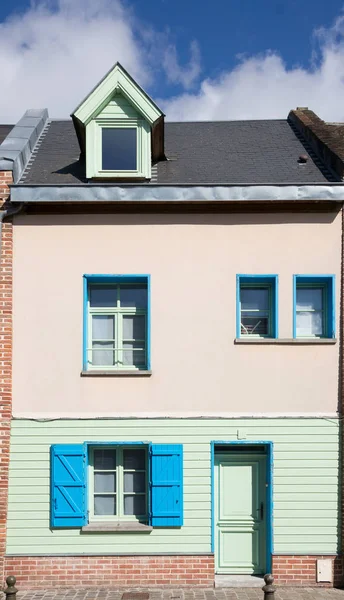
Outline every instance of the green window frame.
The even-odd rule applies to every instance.
[[[150,367],[149,283],[150,279],[148,275],[119,276],[95,275],[84,275],[84,347],[83,370],[120,371],[147,371]]]
[[[89,447],[89,522],[110,521],[128,521],[148,523],[148,447],[143,445],[105,445]],[[131,463],[135,452],[140,466],[135,469]],[[99,457],[103,457],[103,468],[99,468]],[[111,462],[112,455],[112,464],[110,468],[106,468]]]
[[[278,306],[277,295],[278,275],[237,275],[237,325],[236,338],[278,338]],[[252,292],[252,299],[246,292]],[[262,292],[260,299],[259,292]],[[261,306],[258,305],[261,301]]]
[[[108,118],[100,117],[91,121],[86,128],[86,173],[88,178],[134,178],[151,179],[151,132],[149,124],[143,119],[135,118]],[[102,129],[134,129],[136,132],[136,169],[132,170],[111,170],[102,168]]]

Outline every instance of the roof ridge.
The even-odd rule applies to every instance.
[[[25,183],[25,179],[29,172],[36,158],[41,145],[48,131],[51,124],[51,119],[47,119],[43,128],[38,138],[37,139],[32,151],[29,159],[18,183]]]

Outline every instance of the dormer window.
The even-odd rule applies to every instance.
[[[134,116],[117,118],[114,114],[120,104],[129,112],[127,104],[117,97],[109,104],[107,114],[103,112],[86,126],[86,174],[88,178],[130,178],[151,179],[151,132],[149,124],[137,115],[135,119]]]
[[[118,62],[114,67],[77,108],[72,116],[78,137],[81,152],[86,158],[86,178],[91,179],[126,180],[131,181],[136,179],[147,180],[151,179],[151,164],[164,158],[163,138],[164,115],[156,105],[121,66]]]
[[[137,132],[136,128],[104,127],[102,129],[102,171],[137,171]]]

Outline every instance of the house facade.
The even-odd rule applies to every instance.
[[[22,586],[120,586],[212,586],[234,575],[260,576],[272,570],[276,581],[284,584],[334,585],[342,578],[340,486],[341,426],[341,367],[342,192],[340,151],[324,145],[316,126],[323,123],[305,108],[290,112],[288,120],[197,123],[165,123],[163,113],[118,63],[73,113],[71,121],[51,121],[46,110],[27,112],[0,145],[0,189],[4,195],[1,267],[1,361],[2,377],[1,528],[0,549],[4,574],[15,574]]]

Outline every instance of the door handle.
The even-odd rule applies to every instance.
[[[264,504],[265,503],[261,502],[260,507],[260,517],[262,521],[264,518]]]

